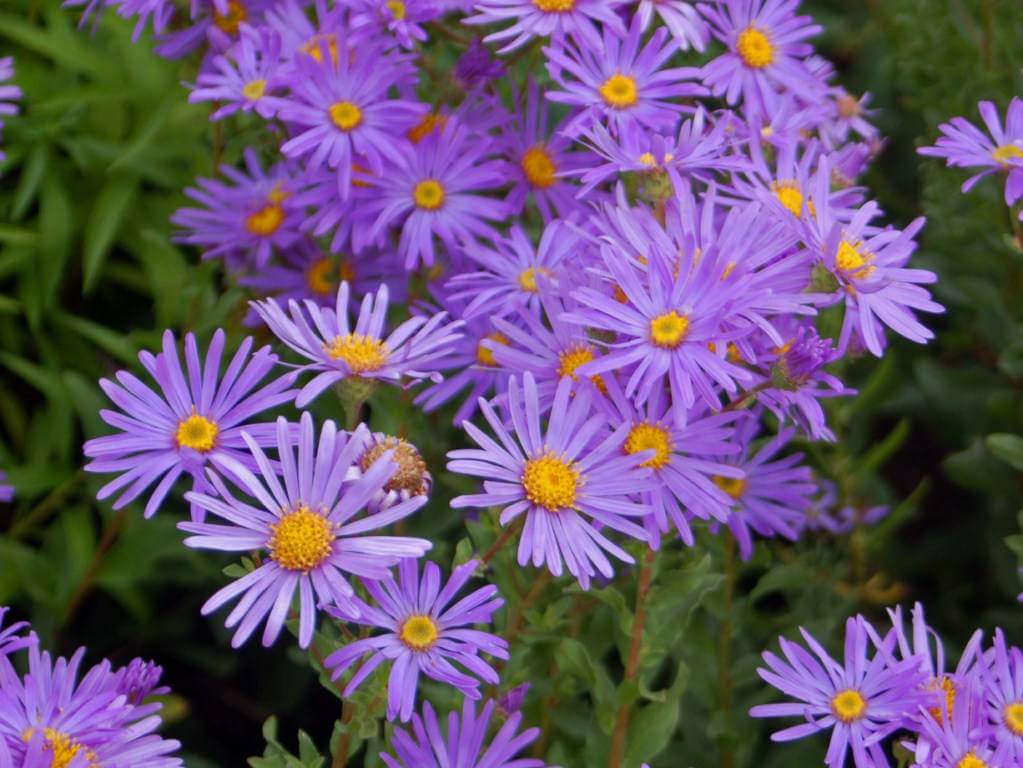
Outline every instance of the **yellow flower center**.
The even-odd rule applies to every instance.
[[[245,223],[246,228],[251,234],[263,237],[271,236],[281,227],[285,217],[283,208],[274,201],[248,216]]]
[[[565,13],[573,10],[575,5],[575,0],[533,0],[534,6],[540,10],[547,13]]]
[[[776,198],[791,214],[797,218],[801,218],[802,213],[803,195],[798,185],[795,181],[777,181],[771,183],[771,190]]]
[[[386,451],[393,451],[391,459],[397,466],[395,473],[384,486],[385,491],[406,491],[417,496],[427,492],[426,481],[427,469],[426,464],[417,448],[402,438],[387,436],[368,449],[360,459],[360,467],[365,473]]]
[[[688,316],[682,315],[673,310],[657,316],[650,321],[650,338],[653,344],[659,347],[667,349],[673,349],[678,347],[686,337],[690,323]]]
[[[1015,701],[1006,706],[1004,712],[1004,721],[1007,727],[1017,736],[1023,736],[1023,701]]]
[[[70,736],[46,726],[43,730],[44,741],[43,751],[50,754],[50,761],[49,768],[66,768],[83,749],[89,768],[99,768],[96,753]],[[31,741],[36,732],[36,728],[29,728],[22,735],[23,740],[27,743]]]
[[[323,56],[321,48],[321,43],[326,40],[327,46],[332,63],[336,64],[338,60],[337,38],[335,34],[327,34],[317,34],[312,37],[299,49],[304,53],[310,56],[320,64],[323,60]]]
[[[866,278],[877,269],[869,263],[873,259],[873,255],[868,252],[864,252],[859,246],[850,243],[843,239],[836,255],[836,267],[841,271],[859,279]]]
[[[439,628],[437,624],[431,617],[424,615],[412,615],[402,625],[399,632],[400,640],[410,649],[417,652],[423,652],[429,650],[436,642],[439,636]]]
[[[354,374],[376,371],[383,367],[388,360],[389,350],[383,341],[357,333],[350,333],[343,336],[337,336],[330,344],[325,346],[325,350],[330,358],[334,360],[343,360]]]
[[[330,119],[335,126],[342,131],[347,132],[352,130],[357,127],[362,121],[362,113],[359,107],[354,103],[347,101],[343,101],[332,104],[328,110]]]
[[[549,188],[557,182],[555,165],[550,155],[544,147],[538,144],[525,151],[521,161],[521,167],[527,179],[532,186],[543,189]]]
[[[984,760],[980,758],[972,751],[964,756],[956,765],[956,768],[988,768],[988,764]]]
[[[416,204],[419,208],[430,211],[438,210],[444,203],[445,197],[444,187],[436,179],[427,179],[418,183],[413,190],[413,197]]]
[[[304,505],[281,516],[277,523],[270,525],[271,536],[267,546],[271,558],[281,567],[288,570],[308,572],[322,563],[331,554],[332,544],[336,537],[335,528],[325,515],[314,512]]]
[[[518,278],[518,283],[522,291],[529,293],[538,293],[538,286],[537,275],[541,274],[549,278],[554,276],[552,272],[542,267],[531,267],[522,271]]]
[[[479,343],[477,347],[477,362],[481,365],[489,367],[497,367],[498,365],[496,358],[493,351]],[[510,339],[501,332],[495,332],[486,336],[485,339],[507,346],[510,345]]]
[[[848,724],[860,719],[864,716],[867,706],[867,702],[861,694],[856,689],[847,689],[836,694],[833,698],[831,703],[834,714],[842,722]]]
[[[247,100],[254,101],[261,99],[265,94],[267,82],[263,79],[255,79],[247,83],[243,86],[242,93]]]
[[[1001,145],[992,151],[992,156],[995,161],[1001,164],[1008,164],[1010,160],[1016,160],[1023,159],[1023,147],[1013,144]]]
[[[658,163],[654,155],[650,152],[645,152],[637,159],[641,164],[651,169],[657,168]]]
[[[773,63],[775,55],[774,47],[766,33],[750,25],[737,36],[736,50],[746,66],[756,69],[762,69]]]
[[[176,444],[180,447],[188,448],[201,453],[207,453],[215,447],[216,439],[219,432],[219,426],[213,421],[199,415],[193,410],[192,415],[180,422],[175,435]]]
[[[439,114],[429,113],[415,126],[410,129],[407,134],[409,140],[416,144],[439,127],[443,129],[448,119],[444,116]]]
[[[227,13],[223,15],[216,13],[214,15],[214,24],[222,31],[230,35],[236,35],[242,22],[246,21],[248,17],[248,12],[244,5],[238,0],[229,0]]]
[[[556,511],[574,506],[581,480],[579,471],[572,462],[567,461],[548,451],[544,455],[526,462],[521,481],[527,497],[530,501],[551,511]]]
[[[950,717],[953,713],[956,695],[956,690],[954,682],[945,674],[940,679],[933,681],[930,686],[930,690],[944,693],[945,701],[945,706],[944,711],[947,711]],[[930,713],[939,724],[943,721],[943,710],[941,706],[928,708]]]
[[[599,87],[599,93],[608,105],[617,109],[624,109],[634,106],[638,100],[638,92],[635,78],[619,73],[612,76]]]
[[[405,19],[407,10],[405,3],[400,0],[386,0],[385,5],[394,20],[400,21]]]
[[[742,496],[745,491],[747,483],[746,478],[734,478],[719,476],[713,476],[712,480],[718,487],[733,499],[737,500]]]
[[[651,450],[655,451],[655,456],[641,463],[641,466],[659,469],[670,463],[672,459],[671,454],[674,447],[674,443],[670,431],[658,424],[644,422],[636,425],[631,429],[623,446],[625,453],[632,455],[645,451]]]
[[[321,258],[313,263],[308,269],[306,275],[307,284],[309,288],[314,294],[321,295],[328,295],[333,293],[336,283],[334,278],[336,273],[333,262],[328,258]]]
[[[557,373],[559,377],[569,376],[574,381],[578,381],[578,377],[575,372],[577,368],[595,359],[595,355],[593,349],[587,345],[575,345],[559,353],[559,362]],[[590,380],[602,394],[607,394],[606,385],[599,374],[590,377]]]

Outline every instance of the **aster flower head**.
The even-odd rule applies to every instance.
[[[14,766],[35,768],[108,766],[114,768],[176,768],[184,764],[172,754],[180,748],[179,742],[162,738],[155,732],[161,723],[159,703],[139,704],[128,699],[119,688],[120,674],[105,660],[80,676],[85,649],[80,649],[70,658],[53,658],[34,643],[28,647],[28,671],[22,678],[4,655],[0,655],[0,743],[5,742]]]
[[[399,249],[408,269],[414,269],[421,262],[431,267],[436,259],[434,237],[438,237],[449,250],[461,247],[479,237],[493,237],[495,233],[489,222],[505,220],[508,212],[507,203],[481,194],[504,184],[504,163],[491,157],[490,141],[472,132],[469,128],[452,116],[440,130],[433,130],[416,144],[405,142],[393,146],[392,162],[375,181],[368,209],[377,216],[368,236],[376,239],[390,226],[401,226]]]
[[[221,364],[226,338],[223,330],[216,330],[203,361],[196,340],[191,332],[185,336],[185,367],[183,371],[172,331],[164,331],[161,353],[140,352],[139,360],[158,386],[157,391],[130,372],[120,370],[112,380],[103,379],[98,383],[119,410],[102,410],[99,417],[120,432],[88,440],[83,447],[84,454],[92,460],[83,468],[89,472],[118,474],[96,494],[101,500],[119,493],[113,507],[117,510],[142,495],[153,483],[157,483],[143,510],[146,517],[153,516],[180,475],[191,475],[194,489],[205,488],[203,469],[210,460],[227,456],[244,463],[248,460],[243,430],[264,444],[272,436],[269,425],[251,423],[255,415],[293,400],[296,391],[290,388],[296,376],[289,373],[263,383],[276,366],[278,358],[265,346],[252,353],[253,340],[246,337],[221,375]]]
[[[429,37],[422,25],[439,17],[443,10],[441,3],[436,0],[344,0],[344,4],[353,10],[352,26],[356,28],[366,28],[373,36],[385,35],[390,37],[403,48],[411,49],[419,42],[425,42]]]
[[[543,760],[516,757],[539,736],[539,728],[530,728],[518,733],[523,719],[520,712],[514,713],[503,722],[488,742],[487,738],[496,707],[494,700],[487,701],[478,714],[473,700],[466,698],[461,713],[451,712],[445,729],[428,701],[424,704],[422,715],[414,715],[411,733],[401,729],[395,729],[392,739],[393,756],[382,752],[380,756],[388,768],[546,768]]]
[[[612,133],[617,133],[629,126],[640,126],[649,130],[672,130],[683,108],[678,100],[705,94],[705,89],[690,81],[698,78],[699,70],[691,67],[662,69],[678,49],[678,44],[669,38],[665,28],[658,28],[643,46],[641,18],[635,16],[625,37],[608,25],[604,27],[602,45],[595,48],[580,40],[577,44],[567,40],[544,49],[548,71],[562,89],[546,93],[549,100],[569,105],[580,111],[561,129],[566,135],[575,136],[594,121],[605,122]]]
[[[1012,205],[1023,196],[1023,99],[1014,96],[1008,107],[1004,127],[999,115],[996,105],[989,101],[981,101],[977,106],[989,136],[961,116],[939,126],[942,134],[935,145],[919,149],[919,154],[943,158],[949,167],[981,168],[980,172],[972,176],[963,184],[962,191],[967,193],[984,177],[997,173],[1006,173],[1005,200],[1007,205]]]
[[[36,642],[35,633],[21,634],[30,627],[28,622],[16,622],[5,627],[3,625],[9,607],[0,606],[0,657],[5,657],[10,654],[28,647]]]
[[[253,307],[274,334],[285,344],[309,362],[301,369],[316,374],[300,391],[296,399],[297,407],[304,407],[328,387],[349,377],[399,382],[404,376],[416,381],[427,377],[439,381],[438,362],[450,352],[453,342],[458,338],[461,322],[447,322],[447,312],[439,312],[430,317],[414,316],[403,322],[385,338],[384,332],[389,296],[387,285],[381,285],[376,293],[364,295],[354,325],[350,322],[349,311],[350,286],[343,280],[338,290],[335,308],[321,307],[309,299],[302,303],[289,300],[287,313],[273,298],[252,303]]]
[[[280,85],[277,79],[282,63],[280,35],[274,30],[267,27],[254,28],[244,23],[241,28],[239,40],[224,54],[213,57],[210,68],[198,74],[196,86],[189,95],[189,102],[214,102],[223,103],[212,114],[210,119],[216,121],[241,111],[254,111],[262,118],[268,120],[274,118],[284,101],[273,93]]]
[[[985,668],[982,673],[986,700],[987,717],[996,743],[993,765],[1019,765],[1023,760],[1023,652],[1017,647],[1008,645],[1002,629],[996,629],[993,646],[985,654]]]
[[[335,680],[367,656],[366,660],[345,687],[344,696],[350,696],[374,669],[386,662],[391,663],[388,691],[387,717],[405,722],[412,718],[420,674],[456,688],[469,699],[480,699],[479,682],[495,685],[500,681],[497,672],[480,655],[485,654],[501,659],[508,659],[508,644],[494,634],[476,629],[472,625],[490,623],[494,612],[503,604],[495,586],[488,585],[472,592],[452,605],[458,593],[474,575],[479,563],[473,560],[455,569],[447,583],[443,585],[440,569],[435,563],[427,562],[420,580],[417,562],[410,558],[399,563],[399,580],[365,581],[371,600],[369,604],[359,601],[359,615],[350,618],[343,609],[330,610],[336,618],[383,630],[383,633],[349,643],[326,658],[326,665]]]
[[[2,470],[0,470],[0,503],[9,503],[14,499],[15,493],[15,487],[7,481],[6,473]]]
[[[472,89],[484,83],[503,77],[506,72],[506,66],[492,56],[489,48],[478,38],[474,38],[465,51],[456,62],[453,71],[454,78],[462,88],[467,90]]]
[[[14,77],[13,57],[1,57],[0,62],[0,116],[17,114],[18,108],[16,102],[21,98],[22,94],[21,90],[17,85],[5,84]],[[0,162],[4,161],[5,155],[0,149]],[[0,118],[0,130],[3,126],[3,120]]]
[[[892,654],[897,638],[891,632],[882,640],[861,615],[846,621],[844,661],[837,661],[804,629],[799,629],[810,650],[779,637],[783,658],[769,651],[762,653],[766,666],[757,670],[761,678],[795,701],[755,706],[749,711],[753,717],[800,717],[804,722],[773,733],[772,741],[783,742],[801,738],[823,731],[832,731],[825,762],[831,768],[843,768],[850,750],[857,768],[888,764],[881,741],[888,735],[904,726],[907,718],[917,712],[919,707],[933,702],[933,697],[924,688],[927,678],[918,658],[895,660]]]
[[[823,93],[823,86],[803,60],[814,50],[805,40],[823,31],[809,17],[795,15],[800,0],[720,0],[714,5],[702,5],[701,9],[709,21],[713,35],[727,46],[727,51],[703,67],[703,81],[715,96],[724,97],[730,105],[742,103],[745,114],[770,114],[776,109],[784,92],[795,93],[805,100],[813,100],[814,94]]]
[[[294,60],[295,74],[290,80],[290,94],[280,112],[280,118],[297,127],[297,134],[282,145],[281,152],[289,158],[305,158],[308,168],[315,169],[324,165],[336,171],[341,197],[346,197],[351,192],[353,168],[357,162],[366,165],[373,174],[381,174],[385,158],[390,157],[403,134],[417,122],[428,106],[419,102],[390,97],[391,88],[414,83],[414,71],[406,55],[382,52],[374,45],[363,43],[356,49],[346,35],[338,35],[330,41],[319,40],[319,57],[300,55]]]
[[[209,473],[215,494],[188,493],[185,498],[226,522],[222,523],[181,523],[179,527],[191,535],[184,542],[189,547],[235,552],[261,551],[267,558],[252,571],[214,594],[202,608],[204,616],[240,597],[226,620],[227,628],[237,627],[231,644],[241,646],[264,619],[263,646],[272,645],[280,633],[297,591],[299,599],[299,645],[306,648],[313,636],[318,605],[334,603],[356,617],[360,611],[346,574],[382,580],[402,558],[422,556],[432,545],[423,539],[375,534],[378,530],[410,515],[426,503],[426,496],[416,496],[377,512],[360,515],[398,469],[387,451],[357,480],[348,481],[349,470],[366,448],[368,432],[363,426],[351,434],[338,431],[334,422],[324,421],[316,442],[311,414],[303,413],[297,432],[281,416],[276,429],[277,462],[273,462],[249,435],[244,436],[257,468],[258,476],[232,457],[217,458],[212,465],[255,503],[235,497],[217,473]]]
[[[696,5],[688,0],[640,0],[637,12],[644,29],[648,28],[655,15],[670,32],[682,50],[694,49],[700,52],[704,51],[709,38],[709,31],[705,21],[697,9]]]
[[[535,37],[548,37],[555,41],[560,41],[570,36],[596,49],[602,44],[598,23],[607,26],[621,34],[625,31],[616,10],[625,0],[482,0],[475,5],[477,14],[463,20],[467,24],[498,24],[513,20],[511,25],[484,38],[484,42],[507,43],[499,52],[507,53],[520,47]]]
[[[951,709],[932,708],[939,716],[929,711],[924,711],[916,742],[916,765],[926,768],[1008,768],[1016,763],[1004,761],[998,754],[991,737],[984,710],[984,693],[980,679],[968,678],[962,682],[956,697],[956,705]]]
[[[479,408],[496,436],[496,441],[468,421],[462,425],[479,448],[450,451],[448,468],[453,472],[484,478],[484,493],[454,498],[452,508],[503,506],[500,518],[502,527],[524,515],[518,551],[518,564],[544,565],[557,577],[566,568],[586,590],[596,572],[610,578],[614,572],[607,553],[628,564],[634,559],[603,533],[612,530],[645,541],[645,530],[634,520],[650,513],[647,505],[631,501],[629,496],[650,486],[649,471],[639,466],[648,454],[630,455],[620,451],[628,430],[627,424],[610,433],[604,416],[592,409],[590,393],[585,389],[574,392],[572,379],[564,377],[556,390],[545,430],[541,425],[542,411],[534,377],[528,371],[521,379],[511,377],[508,385],[507,408],[512,428],[511,433],[492,406],[481,399]]]
[[[872,94],[866,93],[857,98],[839,87],[833,90],[825,101],[826,109],[826,117],[818,128],[827,147],[836,149],[847,143],[854,134],[867,142],[879,139],[879,130],[869,121],[878,111],[868,108]]]
[[[276,164],[264,173],[254,149],[247,149],[244,154],[245,170],[223,165],[220,170],[226,180],[199,178],[196,187],[186,188],[185,194],[203,207],[198,208],[188,207],[178,210],[170,220],[181,229],[176,241],[203,248],[203,258],[221,258],[238,255],[252,260],[257,267],[265,266],[273,253],[290,249],[300,238],[299,227],[302,215],[292,196],[301,184],[298,169],[286,162]]]
[[[227,50],[238,37],[243,23],[256,27],[261,25],[266,11],[273,7],[278,0],[192,0],[188,17],[174,15],[174,21],[181,20],[181,25],[167,25],[167,30],[157,35],[156,53],[166,58],[179,59],[200,48],[205,48],[208,54],[216,55]],[[152,0],[132,0],[133,3],[147,3]]]
[[[372,511],[388,508],[396,503],[405,501],[418,496],[428,496],[432,488],[433,479],[418,448],[403,438],[374,432],[368,439],[365,449],[349,469],[348,476],[352,481],[364,476],[380,458],[387,454],[396,466],[395,471],[380,490],[370,501],[368,507]]]

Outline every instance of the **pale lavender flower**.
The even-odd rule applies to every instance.
[[[284,103],[283,99],[273,93],[282,85],[277,79],[282,63],[280,34],[268,27],[255,28],[243,23],[240,29],[240,38],[226,53],[213,57],[210,67],[198,74],[196,86],[189,95],[189,102],[219,102],[223,104],[212,113],[210,120],[216,121],[241,111],[254,111],[265,120],[272,119]]]
[[[547,37],[559,42],[569,35],[598,51],[602,44],[598,22],[620,33],[624,33],[624,28],[616,11],[626,0],[481,0],[475,6],[477,14],[463,20],[467,24],[496,24],[513,21],[512,25],[485,37],[484,42],[504,42],[510,40],[499,52],[507,53],[520,47],[535,37]]]

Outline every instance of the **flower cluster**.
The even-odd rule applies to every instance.
[[[985,648],[981,630],[975,631],[956,664],[947,663],[940,635],[925,622],[923,607],[917,602],[907,621],[900,606],[888,612],[892,627],[882,634],[860,615],[846,622],[844,659],[837,661],[805,630],[801,630],[807,648],[780,637],[781,655],[764,652],[766,667],[758,670],[762,679],[795,701],[755,706],[750,713],[756,717],[799,717],[804,721],[773,734],[774,741],[788,741],[830,730],[831,738],[825,761],[829,768],[845,766],[849,753],[856,768],[873,768],[891,765],[886,753],[886,739],[909,751],[917,768],[1008,768],[1023,763],[1023,650],[1008,644],[1001,630],[995,631],[993,643]]]

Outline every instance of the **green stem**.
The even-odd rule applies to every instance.
[[[730,718],[732,706],[732,686],[731,663],[734,599],[736,576],[735,539],[726,533],[724,557],[725,578],[724,611],[719,640],[719,687],[720,709],[726,718]],[[726,735],[721,741],[721,768],[733,768],[735,761]]]

